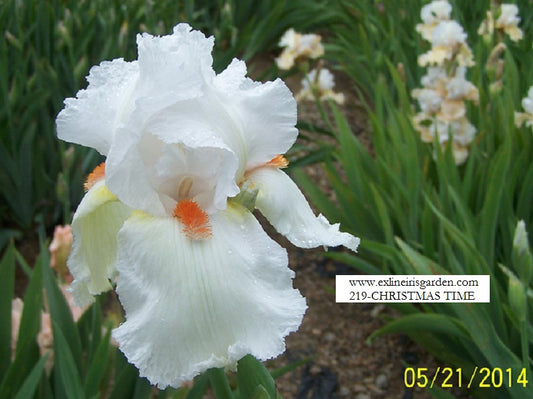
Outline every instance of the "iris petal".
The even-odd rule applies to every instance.
[[[238,121],[241,128],[242,139],[245,146],[244,159],[248,168],[257,166],[268,161],[278,154],[284,154],[294,143],[298,133],[295,127],[297,116],[296,102],[291,92],[281,79],[263,83],[255,82],[246,77],[246,66],[244,62],[234,59],[230,65],[214,79],[214,84],[221,102],[233,118]],[[233,150],[239,154],[238,149]]]
[[[94,148],[102,154],[107,155],[122,117],[128,115],[128,110],[132,105],[130,101],[130,94],[134,89],[138,76],[138,61],[127,62],[120,58],[112,61],[103,61],[100,65],[92,67],[87,78],[89,84],[88,88],[78,92],[76,98],[66,98],[65,107],[59,114],[56,121],[58,137],[63,140]]]
[[[68,267],[74,278],[71,288],[77,306],[83,306],[92,301],[94,296],[112,288],[108,279],[113,277],[115,273],[116,248],[117,234],[122,225],[131,212],[129,208],[122,204],[117,199],[107,188],[104,180],[100,180],[87,192],[77,209],[72,222],[72,230],[74,239],[72,251],[68,261]]]
[[[287,237],[291,243],[302,248],[311,248],[323,245],[330,246],[337,246],[342,245],[356,252],[360,239],[349,234],[339,231],[339,224],[331,225],[323,215],[315,216],[303,194],[288,175],[276,168],[265,167],[254,170],[248,177],[248,181],[259,190],[256,202],[256,206],[275,228],[280,233]]]
[[[171,35],[159,36],[153,36],[147,33],[139,34],[137,38],[139,67],[141,77],[139,81],[138,94],[139,103],[138,112],[151,114],[165,107],[184,99],[188,99],[200,95],[205,81],[211,81],[215,73],[211,67],[213,60],[211,54],[214,43],[214,37],[206,37],[201,31],[193,31],[189,25],[181,23],[175,26]]]
[[[112,333],[128,359],[139,368],[141,374],[160,387],[176,386],[211,367],[233,366],[243,355],[250,354],[264,361],[285,351],[284,337],[299,327],[306,308],[305,299],[292,286],[293,272],[288,268],[286,251],[268,237],[252,214],[242,207],[232,206],[211,216],[212,238],[199,241],[191,240],[183,234],[180,222],[172,218],[159,218],[140,212],[134,212],[119,233],[117,267],[119,274],[117,290],[121,302],[126,312],[126,322]]]
[[[165,134],[169,128],[169,123],[154,123],[148,131],[155,131],[159,135],[144,133],[141,139],[125,135],[120,145],[114,145],[106,163],[106,178],[110,189],[129,206],[159,216],[170,216],[179,199],[179,188],[183,179],[191,179],[193,183],[190,195],[200,204],[203,209],[210,213],[225,208],[227,197],[236,195],[239,190],[233,178],[239,161],[231,150],[227,148],[223,142],[214,137],[197,135],[196,141],[181,137],[188,133],[190,137],[194,137],[196,131],[186,129],[187,123],[181,124],[179,129],[174,130],[175,142],[167,142],[163,139],[171,140]],[[176,121],[176,118],[169,114],[170,121]]]

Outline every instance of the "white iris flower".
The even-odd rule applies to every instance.
[[[324,48],[321,42],[321,36],[316,34],[303,34],[296,32],[291,28],[285,32],[280,41],[279,46],[284,48],[279,57],[275,59],[278,68],[288,70],[292,68],[298,60],[300,60],[308,58],[315,59],[324,55]]]
[[[421,18],[423,22],[422,24],[417,24],[415,28],[417,32],[419,32],[424,39],[428,41],[432,41],[433,30],[440,22],[449,20],[452,9],[451,5],[445,0],[436,0],[422,7],[421,12]]]
[[[296,96],[296,101],[305,100],[314,101],[316,96],[321,100],[326,100],[330,99],[341,105],[344,104],[345,99],[343,93],[338,93],[333,90],[335,85],[333,74],[326,68],[312,69],[302,81],[302,89]]]
[[[522,106],[525,112],[515,112],[515,124],[518,128],[524,124],[528,127],[533,127],[533,87],[529,87],[528,96],[522,99]]]
[[[518,26],[521,19],[518,15],[519,9],[515,4],[502,4],[500,9],[501,13],[495,24],[496,28],[501,29],[510,36],[510,40],[517,42],[521,40],[523,36],[523,32]]]
[[[280,168],[288,165],[283,155],[296,140],[296,103],[290,91],[280,79],[262,84],[246,78],[246,64],[236,59],[219,75],[213,71],[211,53],[214,41],[183,23],[175,27],[172,35],[157,37],[146,34],[138,35],[138,60],[130,62],[118,59],[93,67],[88,77],[89,87],[67,100],[57,119],[58,137],[64,140],[95,148],[108,159],[89,176],[86,185],[87,192],[75,213],[73,223],[74,244],[68,265],[74,277],[72,290],[79,305],[92,301],[92,296],[108,290],[115,278],[117,293],[126,313],[126,321],[112,333],[128,360],[139,368],[141,374],[160,387],[176,386],[211,367],[233,366],[247,353],[264,360],[284,352],[284,336],[298,329],[306,309],[305,299],[292,286],[293,271],[289,269],[286,251],[266,234],[250,210],[256,207],[280,233],[285,235],[293,244],[304,248],[343,245],[355,251],[360,239],[339,230],[322,216],[315,217],[300,190]]]

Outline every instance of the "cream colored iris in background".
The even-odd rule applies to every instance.
[[[502,4],[500,8],[500,14],[498,18],[495,23],[495,28],[503,30],[507,34],[508,34],[511,40],[516,42],[521,40],[523,36],[523,32],[518,26],[520,19],[518,15],[518,7],[514,4]]]
[[[466,79],[466,67],[474,64],[472,53],[466,41],[467,36],[460,24],[453,20],[449,20],[452,9],[450,4],[443,0],[436,0],[421,9],[421,18],[424,23],[417,25],[416,29],[423,37],[431,43],[431,49],[418,58],[419,66],[428,66],[427,73],[421,80],[422,88],[413,89],[412,95],[419,103],[420,111],[413,118],[413,124],[415,128],[421,135],[422,142],[434,143],[438,140],[441,147],[450,146],[456,164],[461,164],[465,162],[469,153],[469,146],[476,136],[476,129],[469,121],[466,114],[466,101],[479,102],[479,93],[477,88]]]
[[[343,245],[355,251],[360,239],[339,230],[322,216],[315,217],[303,195],[287,174],[280,170],[288,164],[283,156],[296,140],[296,103],[290,91],[280,79],[264,84],[247,79],[245,63],[235,59],[220,75],[213,72],[211,52],[215,40],[180,23],[171,35],[160,37],[143,34],[137,37],[138,59],[131,62],[118,59],[92,67],[88,77],[88,87],[67,100],[57,119],[58,138],[94,148],[108,158],[89,176],[86,186],[87,192],[76,212],[72,224],[74,243],[68,266],[74,278],[71,288],[79,305],[90,302],[93,296],[112,288],[113,281],[126,314],[126,321],[112,333],[128,360],[139,368],[141,374],[160,387],[177,386],[211,367],[231,367],[247,353],[264,360],[284,352],[284,337],[299,327],[306,308],[305,300],[292,285],[293,272],[289,269],[286,251],[268,236],[251,212],[256,207],[275,228],[295,245],[305,248]]]
[[[529,88],[527,97],[523,98],[521,103],[523,108],[526,112],[515,112],[515,123],[518,128],[524,124],[528,127],[533,127],[533,86]]]
[[[309,58],[314,59],[321,57],[324,53],[324,48],[321,42],[321,36],[316,34],[303,34],[293,31],[295,30],[291,28],[286,31],[279,42],[279,46],[284,48],[280,56],[276,60],[278,68],[286,70],[291,69],[296,64],[298,60]]]
[[[320,100],[331,100],[341,105],[344,104],[345,98],[343,93],[336,92],[333,90],[335,86],[333,74],[326,68],[322,68],[314,69],[309,72],[301,82],[302,88],[295,97],[297,101],[305,100],[314,101],[316,97]]]

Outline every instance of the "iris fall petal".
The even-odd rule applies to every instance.
[[[323,245],[328,246],[337,246],[342,245],[356,252],[360,239],[349,234],[339,231],[339,224],[331,225],[323,215],[315,216],[303,194],[289,176],[279,169],[266,167],[256,169],[247,177],[253,188],[258,188],[256,206],[274,227],[280,233],[287,237],[291,243],[302,248],[311,248]]]
[[[293,272],[288,268],[286,251],[268,237],[251,213],[239,206],[232,206],[211,216],[212,238],[199,241],[191,240],[183,234],[180,222],[172,218],[159,218],[140,212],[134,212],[119,233],[117,267],[120,277],[117,283],[117,293],[126,312],[126,322],[112,333],[130,362],[138,367],[142,375],[161,388],[168,386],[176,386],[211,367],[233,366],[243,355],[250,354],[263,360],[273,357],[284,351],[284,337],[299,327],[306,308],[305,300],[292,285]]]
[[[74,279],[71,288],[77,306],[83,306],[92,301],[94,296],[112,288],[109,281],[116,273],[115,268],[117,234],[122,225],[131,212],[129,208],[118,201],[116,197],[107,188],[103,179],[94,184],[85,195],[77,209],[72,222],[73,242],[73,248],[67,264]]]

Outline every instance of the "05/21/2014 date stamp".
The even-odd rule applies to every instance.
[[[404,372],[404,384],[406,388],[411,388],[415,387],[424,388],[431,388],[435,387],[446,388],[464,388],[468,389],[481,388],[500,388],[517,386],[525,388],[528,386],[527,373],[526,368],[517,369],[507,368],[501,368],[475,367],[471,375],[463,374],[463,368],[439,367],[432,372],[428,368],[420,367],[416,368],[412,367],[407,367]]]

